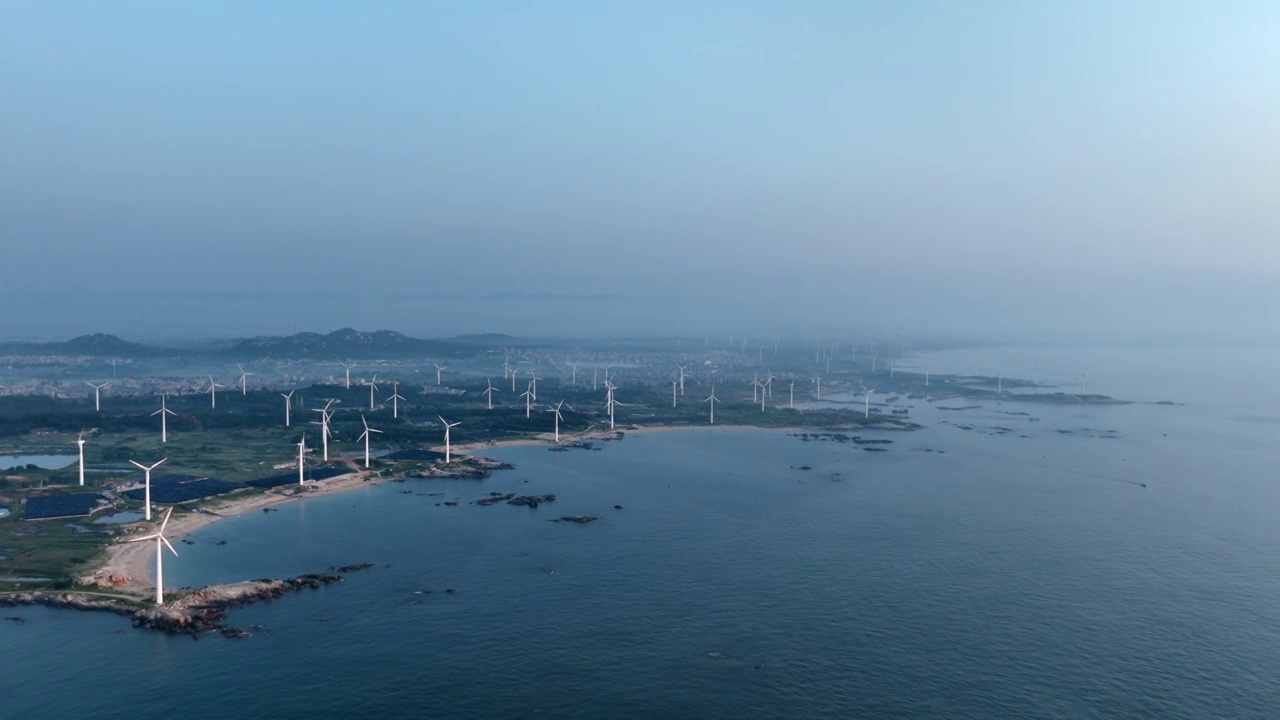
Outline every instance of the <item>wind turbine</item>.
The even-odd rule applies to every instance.
[[[370,433],[381,433],[382,431],[370,428],[367,423],[363,415],[361,415],[362,423],[364,426],[364,431],[358,439],[363,439],[365,446],[365,454],[364,467],[367,469],[370,465],[370,441],[371,437]]]
[[[105,382],[99,385],[97,385],[91,382],[86,382],[87,385],[95,389],[95,411],[100,413],[100,390],[110,384]]]
[[[677,394],[678,382],[673,380],[672,387],[672,407],[675,408],[677,407]]]
[[[437,371],[437,386],[441,385],[442,379],[442,371],[448,367],[433,363]]]
[[[795,383],[793,379],[790,384],[789,409],[794,409],[794,387]]]
[[[864,419],[869,419],[869,401],[870,395],[876,390],[873,388],[869,389],[864,385],[861,386],[865,393],[864,402]]]
[[[216,409],[216,389],[220,387],[225,387],[224,385],[218,384],[214,381],[211,375],[209,376],[210,384],[209,392],[211,393],[211,409]]]
[[[751,385],[753,389],[753,404],[759,399],[760,392],[762,385],[759,381],[758,377],[753,377],[753,380],[751,381]]]
[[[509,355],[504,355],[504,362],[502,367],[504,372],[504,380],[507,379],[508,375],[512,370],[512,367],[509,363]]]
[[[290,415],[291,400],[295,390],[290,390],[290,392],[286,394],[281,393],[281,397],[285,399],[286,421],[286,427],[290,427],[291,420]]]
[[[714,383],[711,389],[711,393],[710,397],[703,401],[710,403],[710,424],[714,425],[714,411],[715,403],[719,402],[714,393]]]
[[[446,464],[451,463],[451,456],[450,433],[451,428],[460,425],[462,422],[456,422],[451,424],[444,420],[442,417],[438,416],[445,429],[446,459]]]
[[[82,431],[79,435],[77,440],[79,457],[79,485],[82,486],[85,484],[85,475],[84,454],[83,450],[85,442]]]
[[[350,389],[351,383],[350,374],[350,370],[357,366],[354,363],[350,364],[344,363],[340,363],[345,369],[345,381],[346,389]]]
[[[579,364],[577,361],[568,363],[572,369],[572,373],[571,384],[576,385],[576,371]]]
[[[816,389],[816,399],[821,401],[821,380],[820,375],[815,375]]]
[[[536,399],[536,393],[537,389],[536,384],[538,380],[543,379],[536,376],[536,371],[530,370],[531,382],[530,388],[532,392],[535,399]]]
[[[155,600],[157,605],[163,605],[163,568],[162,559],[163,548],[167,547],[175,556],[179,555],[163,534],[173,508],[169,508],[157,532],[146,536],[131,539],[126,542],[137,542],[156,539],[156,593]]]
[[[166,402],[167,395],[161,393],[162,403],[162,408],[150,414],[153,416],[159,414],[162,419],[162,443],[167,443],[167,415],[177,415],[172,411],[167,409]]]
[[[593,369],[593,383],[592,387],[594,393],[598,388],[598,377],[599,367]]]
[[[238,364],[237,366],[241,373],[240,382],[242,386],[242,396],[247,395],[247,377],[256,373],[247,372]]]
[[[550,408],[547,412],[554,413],[555,419],[555,443],[559,443],[559,423],[563,420],[560,410],[564,403],[562,399],[554,408]]]
[[[685,371],[688,366],[677,365],[679,376],[679,386],[680,394],[683,396],[685,388],[684,385],[685,375]]]
[[[398,383],[393,383],[393,395],[389,398],[393,400],[393,419],[398,419],[398,400],[406,398],[398,395]]]
[[[488,386],[487,389],[484,393],[487,397],[487,403],[488,401],[487,410],[493,410],[492,401],[492,393],[497,391],[495,387],[491,385],[491,381],[489,378],[485,378]]]
[[[334,400],[330,400],[323,409],[313,409],[313,412],[318,412],[322,414],[322,422],[312,422],[311,424],[321,425],[323,454],[323,460],[328,463],[328,440],[330,435],[328,423],[332,416],[328,409]]]
[[[375,393],[378,388],[376,384],[377,374],[376,372],[368,383],[370,390],[370,410],[374,410],[375,397]]]
[[[298,470],[299,484],[301,487],[304,483],[304,461],[306,448],[305,443],[305,432],[298,443],[299,452],[298,459]]]
[[[510,372],[510,376],[512,383],[512,392],[514,393],[516,390],[516,376],[518,372],[518,368],[512,367]]]
[[[531,416],[531,404],[534,396],[530,384],[530,389],[528,389],[519,396],[526,399],[526,417],[528,420]]]
[[[132,460],[130,462],[145,472],[145,488],[144,493],[145,515],[145,519],[151,520],[150,485],[151,471],[167,460],[167,457],[148,467]]]

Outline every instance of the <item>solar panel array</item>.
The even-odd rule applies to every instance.
[[[297,483],[299,475],[295,472],[251,480],[245,483],[246,485],[259,488],[271,488],[278,487],[292,483]],[[317,481],[324,480],[350,473],[350,470],[343,468],[317,468],[306,471],[306,479],[310,481]]]
[[[25,519],[42,519],[84,516],[90,514],[100,506],[109,503],[104,495],[97,493],[77,493],[34,496],[27,499],[23,515]]]
[[[167,475],[151,478],[151,502],[163,504],[176,504],[224,494],[243,487],[238,484],[197,475]],[[122,493],[135,500],[145,500],[145,488],[139,488]]]

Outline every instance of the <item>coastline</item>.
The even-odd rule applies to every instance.
[[[342,493],[386,481],[373,474],[353,466],[354,473],[307,486],[307,491],[299,493],[292,484],[253,494],[235,494],[214,500],[202,508],[205,512],[187,511],[171,518],[166,535],[175,543],[192,533],[224,519],[238,516],[288,502]],[[101,586],[124,592],[142,593],[153,588],[154,549],[151,543],[129,542],[127,536],[105,548],[105,558],[79,579],[84,584]],[[617,438],[620,432],[624,436],[676,431],[750,429],[768,430],[786,433],[801,431],[800,427],[764,428],[752,425],[731,424],[713,425],[692,425],[619,426],[614,430],[591,429],[574,434],[561,433],[561,442],[609,441]],[[487,449],[522,446],[553,445],[554,433],[543,434],[452,445],[452,452],[474,454]],[[443,446],[432,446],[432,450],[443,451]],[[140,534],[147,529],[137,525]],[[280,491],[287,488],[291,490],[288,494]]]

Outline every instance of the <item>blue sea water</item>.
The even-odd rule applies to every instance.
[[[1280,706],[1280,526],[1276,351],[1236,351],[1225,367],[1216,349],[984,349],[982,355],[1035,360],[1049,382],[1072,383],[1079,366],[1108,394],[1185,403],[1105,406],[982,402],[980,409],[948,411],[904,399],[923,431],[865,433],[894,441],[886,453],[763,430],[717,428],[637,434],[596,451],[549,452],[543,447],[508,447],[486,453],[517,466],[485,480],[387,483],[232,519],[197,532],[165,566],[169,583],[187,585],[296,574],[364,560],[378,563],[341,584],[232,612],[233,624],[263,626],[245,641],[172,637],[130,629],[123,618],[5,608],[28,622],[0,622],[0,651],[10,660],[0,678],[4,716],[205,717],[847,717],[1275,717]],[[539,509],[469,504],[491,491],[558,495]],[[970,352],[939,356],[938,370],[966,371]],[[602,518],[586,526],[548,521],[579,513]]]

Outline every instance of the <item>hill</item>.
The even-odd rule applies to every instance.
[[[395,331],[381,330],[366,333],[350,328],[343,328],[327,334],[304,332],[289,336],[264,336],[245,340],[225,350],[225,354],[240,357],[300,357],[333,359],[354,358],[376,358],[415,355],[444,355],[463,350],[474,351],[475,339],[460,340],[430,340],[414,338]]]
[[[96,333],[76,337],[63,342],[41,343],[7,343],[0,346],[0,352],[18,355],[102,356],[136,358],[175,354],[172,350],[126,341],[112,334]]]

